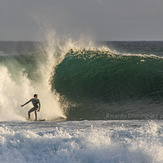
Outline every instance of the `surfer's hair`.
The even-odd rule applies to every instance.
[[[34,94],[34,97],[39,96],[36,94]]]

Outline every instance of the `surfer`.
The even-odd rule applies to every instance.
[[[39,101],[38,96],[37,94],[34,94],[34,98],[31,99],[24,104],[20,106],[22,107],[29,103],[29,102],[33,102],[32,103],[34,107],[29,110],[28,113],[28,120],[30,120],[30,113],[34,111],[35,113],[35,121],[37,121],[37,110],[39,113],[41,105],[40,103],[40,99]]]

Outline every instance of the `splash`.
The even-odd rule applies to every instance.
[[[0,58],[0,117],[0,121],[21,120],[25,120],[27,115],[27,111],[32,107],[32,105],[28,105],[23,108],[19,106],[24,103],[31,98],[32,98],[34,93],[37,93],[41,102],[41,111],[38,115],[39,119],[54,120],[60,118],[66,118],[62,110],[58,101],[58,94],[51,91],[50,81],[51,77],[54,73],[53,74],[53,69],[59,62],[63,57],[63,53],[59,48],[58,44],[58,40],[55,40],[54,35],[50,34],[45,42],[41,43],[36,47],[40,50],[38,54],[30,55],[32,54],[22,55],[21,54],[14,56],[8,54]]]
[[[26,75],[20,74],[20,79],[18,83],[17,83],[12,79],[11,75],[8,70],[7,67],[3,66],[0,66],[0,121],[17,120],[25,120],[25,117],[23,116],[25,113],[25,111],[19,107],[22,102],[21,101],[25,99],[30,97],[30,91],[32,92],[34,91],[32,87],[31,86],[30,82]]]

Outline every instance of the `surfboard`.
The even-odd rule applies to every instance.
[[[45,121],[45,119],[38,119],[37,121],[33,120],[26,120],[29,121],[36,121],[34,122],[41,121]]]
[[[64,117],[57,117],[57,118],[49,120],[43,119],[38,119],[37,121],[66,121],[66,118]],[[27,118],[27,121],[34,121],[36,120],[31,119],[33,120],[28,120]]]
[[[45,119],[38,119],[40,120],[36,120],[39,121],[45,121]]]

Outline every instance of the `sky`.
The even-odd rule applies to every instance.
[[[42,38],[47,30],[54,29],[59,36],[72,37],[78,37],[79,35],[88,36],[93,38],[99,41],[109,41],[113,40],[117,41],[122,40],[127,40],[131,41],[138,40],[163,40],[163,0],[0,0],[0,40],[3,41],[38,40]]]

